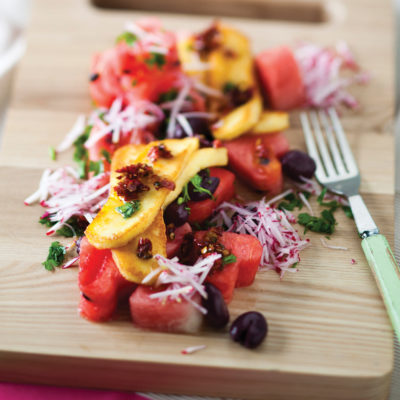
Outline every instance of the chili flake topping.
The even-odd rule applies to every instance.
[[[170,151],[165,145],[166,144],[160,144],[156,146],[152,146],[147,156],[148,157],[150,161],[155,162],[157,159],[162,158],[169,159],[173,157]]]
[[[140,238],[138,243],[137,252],[137,256],[142,259],[149,259],[153,257],[152,252],[152,243],[149,239],[145,238]]]
[[[195,36],[194,44],[194,48],[199,51],[202,56],[205,56],[213,50],[217,49],[221,44],[221,34],[216,23],[214,23],[208,28],[202,32],[201,32]]]
[[[165,188],[169,190],[174,190],[175,188],[175,184],[174,182],[170,180],[165,178],[163,178],[156,180],[153,184],[156,190],[158,190],[164,188]]]
[[[227,107],[230,108],[235,108],[241,106],[247,102],[253,97],[254,91],[252,87],[245,89],[241,89],[237,84],[230,82],[226,82],[223,88],[223,91],[226,98],[228,104]]]
[[[179,260],[187,265],[193,265],[199,257],[205,258],[216,253],[222,256],[220,259],[216,260],[210,272],[211,275],[216,271],[223,270],[226,264],[232,263],[236,261],[236,257],[220,242],[220,238],[222,235],[222,229],[214,227],[207,231],[201,239],[197,238],[192,232],[185,235],[179,251]]]
[[[154,188],[157,190],[164,188],[171,190],[175,190],[175,183],[168,179],[161,177],[154,173],[153,168],[147,164],[140,163],[127,166],[117,170],[121,175],[116,178],[120,181],[114,188],[117,194],[127,201],[137,200],[140,193],[145,192],[150,190],[150,186],[147,184],[153,184]],[[144,180],[148,181],[144,184]]]
[[[140,163],[127,166],[115,171],[122,174],[116,178],[119,180],[118,184],[114,188],[117,194],[125,199],[125,201],[129,201],[138,199],[138,195],[143,192],[150,190],[150,187],[142,182],[143,178],[147,178],[153,175],[153,171],[152,167],[145,164]]]

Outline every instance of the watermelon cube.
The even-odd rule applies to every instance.
[[[305,92],[301,74],[297,62],[291,49],[284,46],[264,51],[256,56],[255,63],[259,78],[262,86],[266,101],[271,108],[278,110],[290,110],[302,106],[305,100]]]
[[[156,298],[151,298],[150,295],[157,292],[157,290],[147,286],[139,286],[130,297],[129,301],[132,321],[139,326],[146,329],[168,332],[181,333],[196,333],[200,328],[202,322],[203,316],[194,305],[182,298],[178,300],[167,298],[160,299]],[[191,299],[200,305],[200,295],[196,294]]]

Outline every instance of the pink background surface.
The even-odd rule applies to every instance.
[[[150,400],[147,398],[133,393],[97,390],[57,387],[49,386],[0,383],[0,399],[3,400],[82,400]]]

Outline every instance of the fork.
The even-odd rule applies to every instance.
[[[315,176],[319,183],[330,191],[348,198],[358,232],[362,240],[361,244],[369,265],[373,273],[397,337],[400,339],[400,269],[396,262],[386,238],[380,233],[363,200],[359,193],[360,175],[350,147],[338,116],[334,108],[330,108],[325,111],[320,110],[300,113],[300,118],[309,155],[313,158],[316,164]]]

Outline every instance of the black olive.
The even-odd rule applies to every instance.
[[[204,200],[209,199],[211,198],[208,192],[198,191],[197,190],[193,185],[194,184],[189,183],[188,186],[188,193],[191,200],[196,201],[200,201]],[[216,190],[220,182],[220,179],[216,177],[212,177],[206,176],[208,177],[203,177],[203,179],[201,183],[201,187],[207,190],[213,194]]]
[[[185,203],[179,204],[178,204],[176,200],[167,207],[166,208],[164,212],[164,221],[166,225],[172,224],[176,227],[182,226],[188,220],[189,216],[189,212],[187,209],[187,204]]]
[[[208,178],[210,177],[210,173],[209,169],[203,169],[198,172],[198,175],[203,179]]]
[[[210,122],[208,119],[196,117],[187,117],[186,119],[192,129],[194,135],[202,135],[206,139],[211,140],[212,142],[213,138],[210,126]],[[175,128],[174,137],[179,138],[183,138],[188,136],[186,132],[182,126],[178,122]]]
[[[293,150],[288,152],[281,158],[282,168],[283,173],[288,177],[292,179],[297,181],[301,181],[301,176],[309,179],[313,177],[316,169],[316,165],[313,159],[307,154],[301,151],[297,150]]]
[[[229,312],[227,306],[221,293],[219,289],[210,283],[205,283],[205,289],[207,293],[207,298],[202,300],[203,307],[207,310],[207,314],[205,315],[205,319],[208,324],[216,329],[220,329],[226,326],[229,321]]]
[[[260,345],[266,336],[268,331],[268,327],[267,322],[264,317],[261,313],[252,311],[240,315],[232,324],[230,328],[230,335],[233,340],[248,348],[254,348]]]
[[[204,137],[203,135],[194,135],[199,138],[199,142],[200,148],[206,148],[213,147],[213,141]]]

